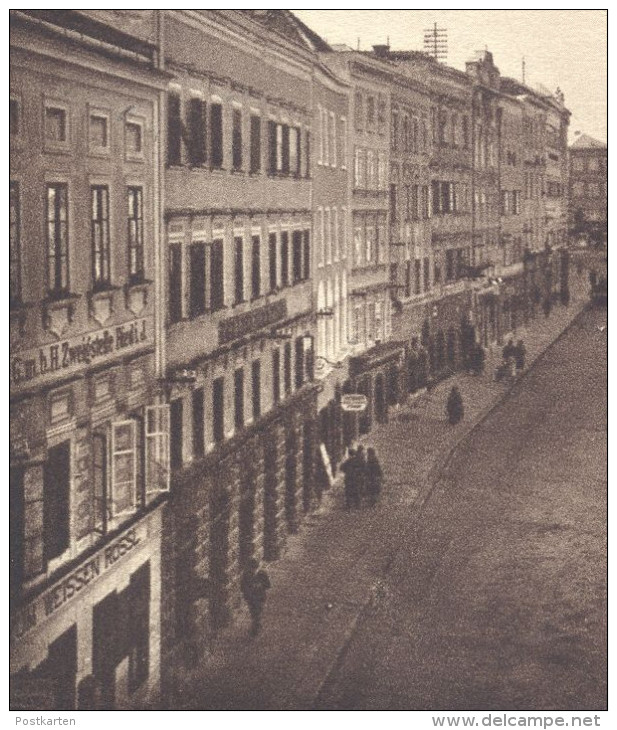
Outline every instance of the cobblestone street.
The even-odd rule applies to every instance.
[[[588,415],[602,429],[604,341],[595,334],[595,322],[606,314],[584,314],[576,327],[577,337],[566,336],[555,348],[562,354],[545,358],[537,369],[525,376],[501,408],[482,427],[482,435],[465,442],[454,462],[446,464],[452,449],[503,398],[512,383],[495,383],[491,374],[501,355],[496,347],[489,357],[484,377],[459,374],[393,412],[388,424],[374,430],[365,440],[376,447],[384,465],[386,487],[381,504],[375,510],[344,511],[340,482],[328,493],[319,512],[310,517],[300,534],[291,538],[285,557],[268,568],[273,585],[261,635],[253,641],[248,638],[248,614],[207,649],[203,664],[192,673],[178,678],[174,701],[178,707],[209,709],[420,709],[450,707],[494,706],[485,685],[475,687],[464,702],[456,695],[431,705],[429,688],[441,699],[449,682],[468,674],[467,660],[459,648],[457,667],[445,661],[437,684],[431,684],[431,671],[419,683],[419,658],[395,650],[403,635],[417,643],[412,650],[430,655],[434,625],[418,634],[410,625],[423,610],[432,613],[437,596],[430,591],[431,579],[452,539],[447,537],[451,518],[462,530],[475,532],[483,504],[495,511],[490,520],[512,520],[504,505],[492,507],[490,497],[501,472],[513,469],[520,456],[520,469],[533,472],[537,465],[513,443],[495,444],[485,452],[501,459],[499,467],[484,461],[483,439],[503,439],[502,421],[510,419],[510,400],[517,402],[526,394],[527,409],[512,432],[526,443],[535,443],[528,432],[535,408],[546,410],[554,402],[572,413],[571,399],[551,391],[574,386],[583,398],[588,389],[581,370],[567,370],[555,381],[545,374],[565,365],[564,346],[575,363],[579,346],[599,382]],[[557,307],[548,318],[538,317],[523,333],[530,364],[568,324],[580,309],[585,285],[581,279],[580,294],[568,309]],[[454,428],[447,425],[444,415],[445,398],[453,382],[458,383],[465,405],[465,421]],[[476,478],[478,470],[490,477],[486,497],[470,487],[475,499],[458,506],[461,481]],[[469,579],[490,605],[492,581],[500,568],[490,563]],[[594,487],[599,510],[604,485],[600,474],[594,477],[595,459],[582,464]],[[492,611],[487,603],[476,609],[470,603],[468,621],[485,622]],[[518,580],[525,581],[525,566],[534,565],[533,542],[529,543],[518,568]],[[457,613],[453,608],[452,624],[440,633],[445,655],[450,631],[456,634]],[[370,707],[364,707],[362,687],[378,684],[381,691],[373,693]],[[560,516],[550,517],[546,535],[561,534]],[[485,642],[475,636],[479,652],[492,656]],[[459,461],[467,452],[481,455],[478,462]],[[602,431],[598,431],[596,457],[602,461]],[[544,378],[542,401],[534,386],[537,377]],[[563,435],[572,440],[575,423],[570,419]],[[583,696],[572,695],[572,707],[582,708]],[[431,491],[443,468],[447,469],[433,497]],[[438,584],[442,590],[455,578],[450,575]],[[427,693],[412,692],[412,687],[424,687]],[[393,652],[399,662],[390,668]],[[395,572],[408,567],[409,575]],[[577,338],[581,332],[586,336],[580,344]],[[595,540],[595,553],[603,555]],[[593,589],[601,591],[601,579]],[[578,518],[563,516],[573,523]],[[511,610],[529,611],[522,606]]]

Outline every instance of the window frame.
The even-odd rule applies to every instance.
[[[110,110],[88,105],[88,150],[90,156],[99,156],[108,157],[111,153],[112,134],[111,123],[111,115]],[[91,134],[92,130],[92,123],[93,119],[101,119],[105,121],[105,143],[101,145],[93,143]]]
[[[143,186],[139,185],[128,185],[126,189],[127,191],[127,243],[128,265],[128,277],[129,285],[139,284],[145,282],[145,258],[144,241]],[[138,206],[133,200],[133,214],[131,217],[131,197],[137,195]],[[135,251],[136,271],[133,273],[133,265],[132,252]],[[134,224],[135,236],[132,231],[133,225]]]
[[[111,286],[111,250],[110,229],[111,225],[110,218],[110,195],[109,184],[92,184],[90,188],[91,234],[91,278],[93,291],[101,291],[107,289]],[[96,218],[94,211],[96,206],[98,212]],[[97,265],[100,271],[97,275]]]
[[[70,263],[69,258],[70,254],[69,233],[69,188],[67,182],[47,182],[45,186],[46,229],[47,259],[47,288],[50,297],[57,298],[67,295],[70,290]],[[53,284],[50,276],[52,243],[50,236],[50,227],[53,223],[54,228],[53,243],[54,279]],[[52,189],[55,191],[54,218],[50,220],[50,193]],[[62,202],[58,203],[58,191],[64,192],[64,206]],[[65,242],[63,247],[61,231],[63,221],[65,230],[64,235]],[[66,282],[62,287],[62,272],[63,268]],[[59,214],[64,207],[64,222]]]
[[[70,151],[72,129],[70,107],[67,101],[55,98],[46,97],[43,102],[43,129],[44,151],[54,153],[66,153]],[[47,112],[53,109],[62,111],[64,115],[64,139],[58,140],[51,139],[47,135]]]

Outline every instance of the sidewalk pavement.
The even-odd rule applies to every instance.
[[[314,707],[322,687],[342,656],[360,618],[382,591],[380,578],[385,575],[417,513],[454,448],[504,397],[514,382],[494,382],[494,369],[501,361],[501,345],[487,352],[485,374],[477,377],[460,372],[390,412],[390,423],[376,426],[361,441],[376,448],[384,470],[384,490],[378,507],[347,511],[344,507],[340,476],[324,497],[318,511],[307,516],[297,535],[290,536],[282,559],[267,566],[272,585],[268,596],[261,635],[250,640],[248,611],[241,610],[234,623],[209,645],[197,669],[178,675],[170,696],[175,709],[246,710],[306,710]],[[511,335],[515,340],[524,339],[528,368],[566,328],[587,304],[584,296],[574,296],[568,308],[556,304],[548,318],[540,311],[534,320]],[[464,420],[454,428],[446,422],[445,411],[446,396],[454,383],[460,388],[465,410]]]

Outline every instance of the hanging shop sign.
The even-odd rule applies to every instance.
[[[150,319],[142,318],[117,326],[91,332],[55,343],[15,353],[10,360],[10,387],[12,391],[32,386],[58,377],[75,373],[86,368],[92,363],[98,364],[121,354],[128,354],[151,343],[152,339],[151,324]]]
[[[359,394],[346,394],[341,397],[341,407],[343,411],[352,412],[361,412],[367,409],[368,403],[367,395]]]

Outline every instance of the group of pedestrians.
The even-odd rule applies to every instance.
[[[365,455],[364,446],[360,445],[354,448],[349,448],[348,457],[341,466],[344,477],[344,486],[345,504],[348,509],[353,507],[360,508],[365,498],[373,508],[377,503],[382,489],[383,479],[382,469],[374,448],[369,447]]]
[[[522,371],[525,367],[526,349],[522,340],[519,340],[515,346],[511,338],[502,350],[502,364],[503,374],[507,374],[512,377],[516,377],[517,373]]]

